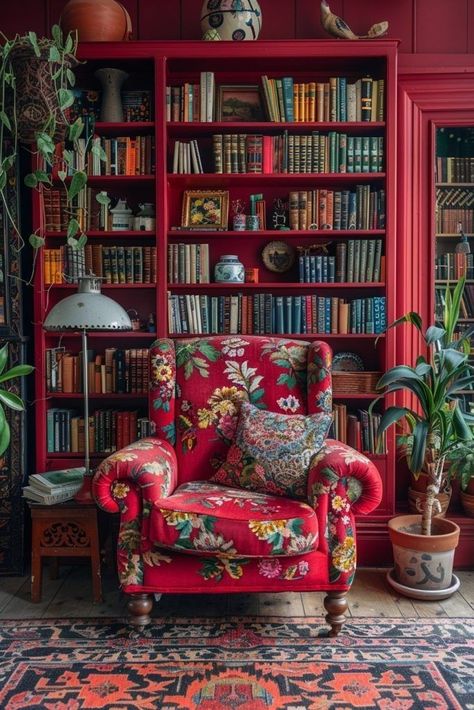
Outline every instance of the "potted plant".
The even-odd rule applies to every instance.
[[[455,471],[460,482],[460,496],[463,509],[466,515],[470,517],[474,517],[474,452],[472,449],[466,452],[462,446],[461,446],[448,453],[448,459],[451,469]]]
[[[416,476],[425,471],[428,478],[425,501],[419,514],[399,516],[389,521],[389,532],[393,547],[395,567],[388,575],[389,582],[400,592],[418,598],[443,598],[450,595],[460,583],[452,574],[454,553],[459,537],[459,528],[454,522],[435,516],[440,507],[436,497],[450,473],[456,472],[456,460],[472,456],[474,449],[472,425],[474,417],[460,409],[459,394],[474,382],[474,369],[469,362],[471,328],[455,339],[465,279],[463,276],[452,291],[446,287],[443,327],[432,325],[425,330],[419,313],[411,312],[395,321],[389,328],[408,323],[417,329],[424,340],[427,356],[420,354],[414,365],[397,365],[386,372],[379,380],[376,388],[385,394],[397,392],[410,396],[411,406],[390,406],[383,413],[378,431],[379,437],[395,423],[404,424],[404,431],[399,440],[410,471]]]
[[[30,365],[17,365],[5,371],[8,358],[8,344],[4,344],[0,349],[0,456],[2,456],[9,446],[10,440],[10,428],[5,411],[5,407],[15,411],[24,411],[24,402],[18,395],[4,387],[4,383],[9,382],[13,379],[28,375],[33,371],[34,367]]]
[[[70,33],[64,36],[60,27],[55,24],[52,29],[52,38],[40,38],[33,32],[10,39],[4,36],[0,49],[0,197],[18,236],[19,245],[23,246],[23,238],[9,211],[4,192],[8,177],[8,172],[15,163],[20,143],[26,143],[35,157],[36,169],[25,177],[25,185],[35,189],[47,189],[53,185],[52,170],[55,165],[58,180],[65,190],[68,216],[67,235],[68,244],[77,249],[85,244],[87,237],[82,231],[76,205],[79,194],[87,187],[87,171],[74,168],[74,150],[80,148],[78,141],[84,130],[82,118],[78,117],[73,122],[69,122],[69,110],[74,102],[73,87],[75,83],[75,76],[72,69],[76,64],[77,37]],[[92,145],[91,138],[85,147],[86,154],[95,154],[102,160],[107,159],[103,150],[99,145]],[[34,249],[44,246],[44,237],[38,233],[30,234],[29,242]],[[58,141],[67,140],[66,147],[59,157],[55,147]],[[97,196],[98,201],[108,205],[109,199],[105,193]],[[63,165],[58,166],[58,158]]]

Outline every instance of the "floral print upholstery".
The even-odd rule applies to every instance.
[[[288,415],[259,409],[247,402],[242,402],[234,441],[228,451],[226,460],[211,479],[222,484],[299,499],[306,498],[307,492],[307,478],[313,457],[321,448],[327,435],[332,419],[330,415],[322,413],[307,415]]]
[[[315,549],[317,540],[317,519],[313,508],[300,501],[231,488],[203,481],[182,484],[170,497],[156,500],[150,513],[149,540],[157,546],[198,553],[212,553],[227,557],[237,557],[288,556],[301,554]]]
[[[381,499],[381,477],[372,461],[337,441],[328,440],[310,464],[305,501],[277,499],[282,511],[269,514],[267,496],[240,490],[228,491],[225,511],[217,502],[222,486],[208,481],[224,461],[234,437],[241,403],[247,401],[264,411],[291,414],[331,413],[331,351],[327,343],[256,336],[211,336],[203,339],[157,340],[150,349],[151,375],[149,402],[150,416],[156,424],[156,435],[126,447],[102,462],[94,478],[93,491],[99,506],[111,512],[121,511],[117,558],[120,581],[125,592],[233,591],[349,589],[356,563],[354,513],[370,513]],[[162,548],[162,534],[172,546]]]

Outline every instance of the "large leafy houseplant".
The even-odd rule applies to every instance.
[[[411,472],[417,477],[423,470],[428,476],[427,494],[421,517],[421,531],[423,535],[431,535],[433,517],[438,511],[436,498],[447,475],[459,472],[459,459],[472,461],[471,457],[474,452],[473,425],[474,417],[461,409],[459,397],[462,391],[471,388],[474,382],[474,369],[469,361],[471,336],[474,331],[472,327],[456,338],[455,334],[458,324],[461,302],[465,281],[464,276],[458,282],[452,292],[449,285],[446,289],[443,321],[442,326],[430,325],[425,331],[420,314],[411,311],[395,321],[390,328],[409,323],[422,335],[427,353],[419,355],[414,366],[398,365],[388,370],[379,380],[377,388],[385,394],[399,392],[411,395],[412,406],[390,406],[383,412],[378,431],[379,436],[397,422],[404,425],[404,432],[398,439]],[[467,476],[463,466],[463,479]]]
[[[4,387],[5,383],[9,383],[14,379],[30,374],[34,368],[30,365],[25,364],[21,365],[17,365],[5,371],[8,359],[8,344],[4,344],[0,349],[0,456],[4,454],[8,447],[10,442],[10,428],[5,409],[6,408],[16,411],[23,411],[25,407],[22,399],[15,393]]]
[[[64,188],[66,195],[67,226],[66,233],[68,244],[74,248],[81,248],[85,243],[87,238],[82,229],[77,210],[77,198],[87,185],[87,171],[75,169],[74,151],[84,148],[77,143],[85,130],[81,116],[70,122],[69,111],[74,102],[73,87],[75,83],[74,67],[78,62],[76,57],[77,37],[70,33],[64,37],[60,27],[54,24],[51,38],[38,38],[34,32],[16,36],[11,39],[3,36],[3,42],[0,46],[0,198],[17,234],[19,246],[23,246],[24,240],[9,210],[5,192],[9,171],[17,159],[20,142],[26,143],[34,157],[35,170],[25,176],[25,184],[32,189],[47,189],[53,186],[52,171],[55,166],[59,183]],[[103,161],[106,157],[102,148],[90,139],[85,146],[86,155],[95,154]],[[38,249],[44,245],[44,236],[38,232],[29,235],[29,242],[34,249]],[[64,140],[65,147],[60,156],[61,165],[57,166],[56,142]],[[98,201],[108,204],[109,199],[104,193],[97,197]],[[25,103],[24,98],[25,91],[30,92]]]

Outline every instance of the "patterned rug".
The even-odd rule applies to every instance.
[[[261,618],[208,619],[155,619],[142,635],[130,631],[121,620],[34,620],[8,621],[0,623],[0,708],[7,710],[19,709],[74,710],[89,708],[171,710],[220,710],[226,708],[237,710],[283,710],[373,708],[388,710],[449,710],[474,708],[474,619],[352,620],[345,625],[343,633],[335,640],[324,637],[325,627],[320,618]]]

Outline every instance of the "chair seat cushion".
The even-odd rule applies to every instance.
[[[204,554],[208,553],[229,557],[292,556],[315,550],[317,544],[318,534],[317,518],[313,509],[306,503],[286,498],[237,489],[205,481],[195,481],[180,485],[170,497],[156,500],[150,514],[149,540],[157,546],[186,552]]]

